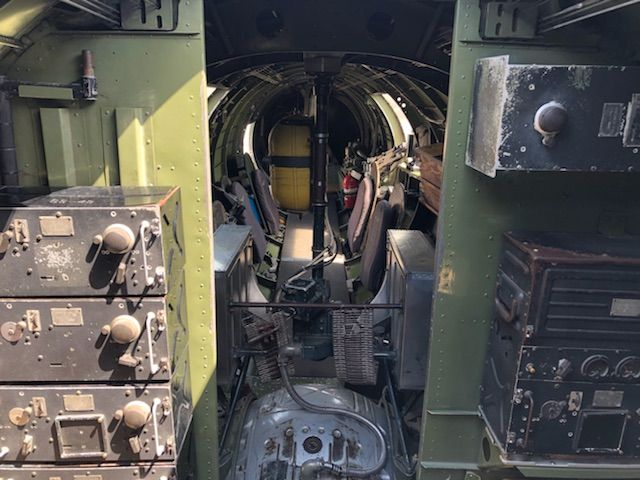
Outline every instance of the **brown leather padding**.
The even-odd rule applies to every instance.
[[[388,200],[392,207],[394,211],[395,217],[395,224],[396,226],[400,225],[404,217],[405,213],[405,193],[404,186],[400,183],[396,183],[393,188]]]
[[[259,203],[261,212],[264,217],[265,225],[269,234],[276,235],[279,233],[280,223],[280,219],[278,207],[272,195],[269,184],[269,179],[266,173],[262,170],[255,170],[251,173],[256,196]]]
[[[359,252],[365,235],[366,227],[374,197],[374,192],[373,183],[370,178],[366,177],[360,183],[355,203],[348,222],[347,237],[350,249],[354,254]]]
[[[394,210],[388,201],[382,200],[376,206],[369,227],[365,245],[362,251],[361,266],[362,267],[360,279],[364,287],[369,291],[373,293],[377,292],[381,285],[383,280],[385,265],[386,241],[387,231],[394,226],[395,220],[395,214]]]

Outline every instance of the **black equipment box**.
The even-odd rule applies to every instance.
[[[495,316],[490,336],[483,383],[480,410],[493,440],[508,457],[568,456],[583,460],[605,457],[640,458],[640,341],[640,237],[614,238],[591,234],[529,233],[507,233],[499,270],[495,300]]]
[[[178,458],[188,458],[185,446],[192,414],[184,275],[184,246],[179,189],[172,187],[73,187],[60,189],[0,187],[0,352],[0,478],[24,479],[28,476],[63,480],[81,477],[106,480],[131,476],[150,480],[175,478]]]
[[[640,78],[640,68],[620,66],[510,64],[508,55],[477,60],[475,71],[475,81],[466,162],[471,167],[493,178],[498,171],[541,171],[630,172],[637,171],[640,152],[640,96],[637,85]]]
[[[171,280],[179,277],[184,263],[179,190],[175,188],[155,187],[73,187],[58,189],[43,187],[20,188],[14,187],[0,187],[0,264],[3,274],[0,278],[0,292],[10,297],[133,296],[166,295],[172,287]]]

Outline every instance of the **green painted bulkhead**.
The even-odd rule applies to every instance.
[[[212,293],[213,261],[211,201],[206,106],[207,102],[204,57],[203,3],[199,0],[180,1],[178,23],[172,31],[111,31],[91,16],[53,1],[19,0],[3,3],[0,12],[2,33],[19,37],[23,48],[4,47],[0,70],[11,80],[65,84],[77,81],[82,74],[82,50],[89,49],[93,52],[98,94],[96,101],[73,101],[44,98],[12,98],[20,185],[70,186],[75,185],[152,185],[181,187],[182,204],[186,242],[186,284],[192,393],[196,407],[193,434],[198,478],[216,478],[217,428],[215,369],[215,330]]]

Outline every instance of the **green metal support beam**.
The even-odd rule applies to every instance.
[[[493,478],[490,472],[472,466],[481,463],[484,426],[480,417],[464,414],[478,409],[487,338],[493,314],[493,299],[502,233],[514,229],[581,231],[595,232],[608,211],[631,216],[640,214],[640,178],[636,175],[561,173],[501,173],[493,180],[464,165],[473,90],[474,66],[476,59],[509,53],[512,63],[563,64],[625,63],[613,53],[598,51],[593,46],[581,48],[560,47],[557,43],[551,48],[539,39],[533,44],[482,41],[479,35],[481,16],[480,3],[475,0],[459,0],[456,7],[441,207],[438,232],[438,277],[434,305],[432,331],[429,348],[429,370],[425,394],[418,478],[422,480],[463,480],[470,470],[484,478]],[[546,468],[535,472],[544,479],[561,478],[564,474],[560,469]],[[512,478],[520,474],[504,466],[504,473],[497,478]],[[600,471],[600,478],[618,478],[616,472]]]

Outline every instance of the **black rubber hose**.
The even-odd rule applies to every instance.
[[[316,414],[326,414],[339,415],[353,419],[362,424],[374,433],[381,448],[379,457],[375,465],[369,468],[361,469],[346,468],[336,464],[322,460],[315,460],[304,466],[308,469],[323,470],[342,477],[355,478],[368,478],[379,473],[387,465],[387,444],[383,433],[381,429],[367,418],[355,412],[338,408],[327,407],[323,406],[321,407],[308,402],[299,395],[293,386],[288,375],[288,362],[297,350],[295,348],[286,346],[281,349],[278,358],[278,364],[280,372],[285,388],[292,399],[303,409]]]

